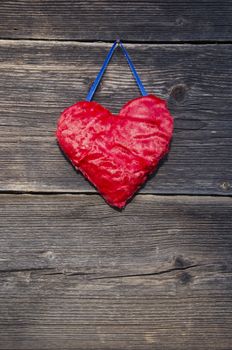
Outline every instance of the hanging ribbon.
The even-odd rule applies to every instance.
[[[95,80],[92,85],[86,98],[87,101],[91,101],[96,90],[108,65],[112,57],[117,46],[118,45],[120,45],[124,55],[126,58],[133,75],[135,79],[140,91],[143,97],[144,96],[148,95],[140,79],[136,70],[128,53],[126,49],[122,43],[121,40],[116,40],[113,44],[110,50],[107,55],[105,60]]]

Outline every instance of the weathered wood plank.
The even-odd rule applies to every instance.
[[[198,40],[221,41],[231,40],[231,22],[232,8],[230,0],[221,0],[220,4],[214,0],[193,1],[189,0],[167,1],[158,0],[146,1],[131,0],[126,2],[109,0],[93,1],[53,0],[16,0],[12,1],[2,0],[0,8],[0,38],[17,38],[95,40],[115,40],[118,36],[125,40],[138,41],[189,41]]]
[[[57,120],[61,110],[78,100],[84,99],[90,85],[98,71],[110,45],[100,44],[84,44],[51,42],[47,43],[27,41],[4,41],[0,41],[0,146],[0,190],[28,191],[93,192],[93,187],[78,174],[64,158],[57,146],[54,134]],[[232,102],[231,73],[231,59],[232,47],[228,45],[174,45],[131,45],[128,48],[144,83],[148,91],[168,99],[171,111],[175,118],[175,132],[169,157],[160,168],[156,176],[149,180],[141,192],[152,193],[165,193],[232,194],[231,154],[232,150],[231,139],[232,125],[231,116]],[[110,65],[95,99],[116,112],[126,101],[139,95],[137,88],[122,54],[119,50]]]
[[[0,201],[0,349],[7,349],[139,349],[229,349],[232,341],[231,328],[232,317],[231,298],[231,287],[232,277],[231,262],[232,238],[231,233],[232,225],[231,218],[232,212],[231,199],[220,197],[157,196],[143,195],[137,197],[120,213],[105,204],[99,195],[0,195]]]

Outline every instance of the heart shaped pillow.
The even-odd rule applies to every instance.
[[[162,157],[167,153],[173,130],[173,120],[166,106],[165,101],[153,95],[136,98],[126,103],[121,110],[118,115],[114,115],[108,110],[96,102],[80,101],[64,110],[59,119],[56,134],[59,145],[76,169],[80,170],[83,174],[98,190],[110,205],[120,208],[124,207],[126,203],[138,189],[146,180],[148,175],[154,171]]]

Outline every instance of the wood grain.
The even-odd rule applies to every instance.
[[[21,38],[75,40],[115,40],[118,36],[124,40],[137,41],[155,41],[159,42],[168,41],[197,41],[201,40],[214,41],[231,41],[231,22],[232,8],[230,0],[223,0],[219,1],[211,0],[194,1],[188,0],[167,1],[157,0],[142,1],[138,0],[121,1],[105,0],[96,1],[52,0],[1,0],[0,13],[0,38]]]
[[[232,346],[232,234],[232,170],[232,144],[231,27],[232,3],[228,0],[216,1],[166,0],[93,1],[59,0],[2,0],[0,4],[0,338],[0,350],[88,350],[230,350]],[[56,123],[61,111],[71,104],[84,99],[113,41],[118,37],[124,40],[147,91],[166,98],[175,120],[175,131],[169,156],[125,209],[121,211],[109,207],[88,182],[72,168],[57,146],[55,138]],[[125,102],[140,95],[122,53],[117,50],[94,99],[117,113]]]
[[[55,136],[56,123],[60,113],[64,108],[84,98],[103,61],[110,44],[94,44],[65,42],[15,41],[1,40],[0,45],[0,167],[1,174],[0,183],[0,191],[63,192],[95,192],[94,188],[79,174],[74,170],[61,153],[56,143]],[[128,44],[127,46],[147,90],[168,100],[170,109],[175,119],[175,131],[169,156],[162,164],[156,174],[147,183],[141,192],[146,193],[195,194],[215,194],[226,195],[232,193],[231,156],[232,149],[231,140],[232,124],[231,120],[232,98],[231,77],[231,56],[232,50],[230,45],[140,45]],[[126,101],[140,95],[120,49],[115,54],[97,93],[94,98],[116,113]]]
[[[231,258],[232,244],[231,223],[232,207],[230,198],[140,195],[129,204],[124,211],[119,212],[107,206],[98,195],[0,195],[0,211],[0,349],[7,349],[152,349],[230,349],[232,339],[231,332],[232,313],[231,302],[232,263]]]

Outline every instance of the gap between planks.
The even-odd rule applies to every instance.
[[[227,41],[225,40],[220,40],[222,41],[216,40],[212,41],[208,40],[193,40],[189,41],[183,40],[173,40],[175,41],[165,40],[161,41],[155,40],[130,40],[126,39],[126,40],[121,39],[123,43],[127,44],[156,45],[212,45],[223,45],[227,44],[230,45],[232,44],[232,40]],[[6,37],[0,37],[0,43],[6,41],[14,41],[21,42],[19,41],[28,42],[48,42],[53,43],[57,42],[66,43],[95,44],[93,45],[98,44],[100,43],[105,44],[113,43],[114,40],[97,40],[75,39],[66,39],[56,38],[58,39],[51,38],[53,39],[47,38],[28,38],[24,37],[20,38]],[[117,37],[115,37],[116,41]]]

